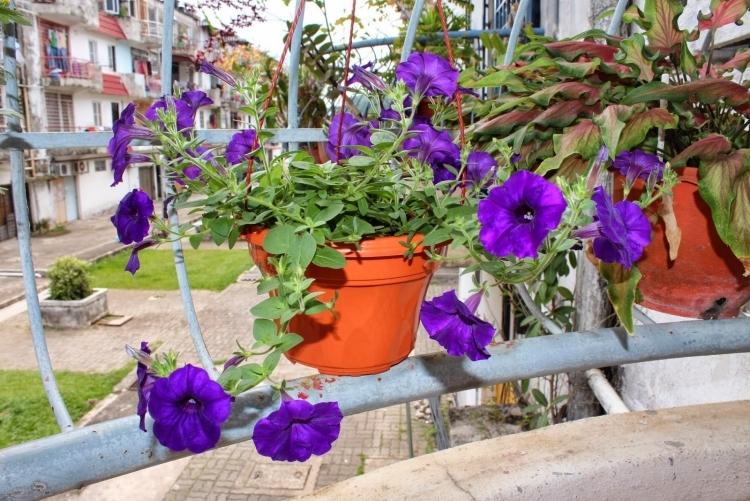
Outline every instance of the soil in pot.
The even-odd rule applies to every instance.
[[[679,316],[695,318],[731,318],[737,315],[740,307],[750,300],[750,278],[743,276],[743,267],[727,245],[723,243],[714,227],[709,206],[703,200],[698,191],[698,168],[686,167],[679,171],[680,182],[673,190],[674,209],[677,223],[682,233],[677,259],[672,262],[669,258],[669,250],[663,220],[656,218],[655,207],[650,215],[653,225],[653,239],[637,265],[643,276],[639,284],[642,299],[640,303],[649,308]],[[638,190],[630,194],[637,196]]]
[[[413,349],[419,322],[419,310],[437,263],[430,262],[424,248],[418,248],[411,259],[404,259],[404,248],[400,243],[407,241],[405,236],[395,237],[379,237],[363,241],[358,249],[352,245],[338,245],[334,247],[346,257],[346,266],[337,270],[310,265],[306,275],[316,280],[310,290],[325,292],[319,299],[327,301],[337,297],[335,309],[314,315],[299,315],[290,321],[290,331],[301,335],[305,340],[286,354],[287,358],[294,362],[317,368],[322,374],[341,375],[360,375],[381,373],[405,359]],[[252,257],[264,274],[274,274],[268,263],[268,255],[261,246],[267,232],[263,230],[246,234]]]

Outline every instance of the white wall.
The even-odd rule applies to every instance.
[[[100,94],[95,94],[87,92],[73,94],[73,102],[75,126],[80,130],[87,127],[94,126],[94,122],[93,101],[99,102],[101,106],[102,126],[106,128],[111,128],[112,124],[111,102],[118,102],[120,111],[127,105],[128,101],[125,97]]]
[[[123,182],[114,187],[110,187],[113,180],[110,159],[106,158],[107,170],[96,172],[94,168],[94,160],[86,160],[89,164],[89,172],[78,176],[77,182],[79,202],[79,217],[84,218],[92,216],[115,207],[127,192],[139,187],[138,167],[128,167],[123,177]]]
[[[558,5],[558,29],[556,35],[557,38],[566,38],[582,32],[591,28],[590,17],[591,19],[591,4],[590,0],[559,0]]]

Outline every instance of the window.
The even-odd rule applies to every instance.
[[[108,45],[108,63],[109,67],[112,71],[116,71],[116,48],[114,45],[110,45],[109,47]]]
[[[46,92],[45,97],[47,124],[47,132],[63,132],[74,131],[73,103],[71,95]]]
[[[89,53],[89,59],[92,63],[97,64],[98,64],[98,46],[96,41],[94,40],[90,40],[88,41]]]
[[[111,105],[112,123],[114,124],[119,117],[120,115],[120,106],[118,102],[112,102]]]
[[[205,127],[205,116],[204,111],[200,111],[199,114],[199,127],[200,129],[204,129]]]
[[[103,159],[99,159],[101,160],[95,160],[94,163],[94,169],[97,173],[98,172],[106,171],[107,169],[106,161]]]
[[[104,0],[104,8],[107,12],[115,14],[119,14],[120,8],[120,1],[118,0]]]
[[[92,102],[93,109],[94,125],[98,127],[102,126],[101,103],[99,102]]]

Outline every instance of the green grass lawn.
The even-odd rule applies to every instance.
[[[37,371],[14,370],[1,370],[0,375],[0,448],[54,434],[60,431],[43,389],[40,376]],[[113,388],[133,367],[132,363],[118,370],[107,373],[88,373],[60,372],[55,374],[62,394],[73,421],[77,421],[94,406],[96,402],[111,393]]]
[[[101,288],[130,289],[177,290],[178,286],[174,265],[172,251],[168,249],[149,249],[139,252],[141,268],[134,276],[123,270],[129,257],[129,252],[122,252],[93,264],[91,268],[92,286]],[[201,250],[185,249],[185,258],[191,288],[220,291],[235,281],[242,272],[250,268],[251,264],[249,253],[245,247],[239,247],[232,250]]]

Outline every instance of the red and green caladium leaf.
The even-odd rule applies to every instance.
[[[741,19],[750,7],[750,2],[747,0],[711,0],[710,11],[707,15],[699,11],[698,18],[699,19],[698,26],[699,30],[714,30],[723,26],[734,23],[738,25],[742,23]]]
[[[741,51],[736,53],[734,57],[725,63],[716,66],[717,71],[726,72],[735,70],[743,73],[750,63],[750,49],[747,50]]]
[[[601,135],[598,127],[592,120],[584,119],[577,124],[565,130],[563,134],[555,134],[553,137],[555,156],[546,158],[537,168],[536,173],[542,175],[558,169],[568,157],[577,154],[584,159],[588,159],[596,155],[600,147],[601,141]]]
[[[617,53],[616,58],[618,62],[634,67],[639,71],[638,80],[645,82],[649,82],[654,79],[653,60],[645,54],[645,39],[641,34],[637,33],[619,43],[621,52]]]
[[[596,87],[583,82],[568,81],[552,85],[529,96],[530,100],[536,104],[542,106],[548,106],[554,97],[560,97],[564,99],[581,99],[586,105],[591,105],[599,101],[600,94],[600,90]]]
[[[728,245],[737,258],[741,261],[745,268],[745,276],[750,276],[750,149],[740,149],[727,155],[719,156],[712,160],[703,160],[700,164],[699,192],[711,209],[713,223],[722,241]]]
[[[628,270],[624,269],[621,265],[616,263],[612,264],[599,262],[598,267],[602,276],[607,282],[607,293],[614,310],[622,325],[630,336],[634,333],[634,324],[632,311],[636,298],[637,290],[637,286],[642,276],[638,268],[635,266]]]
[[[479,122],[473,131],[480,135],[501,135],[509,133],[516,128],[527,124],[532,121],[541,114],[542,110],[535,108],[524,110],[515,110],[501,115],[486,121]]]
[[[682,167],[692,158],[697,158],[701,160],[713,160],[730,152],[732,148],[731,142],[725,136],[718,134],[711,134],[693,143],[671,159],[670,164],[673,168]]]
[[[505,87],[514,92],[522,92],[527,91],[526,85],[522,79],[506,68],[503,68],[485,76],[476,81],[468,78],[461,81],[461,85],[470,88],[495,87]]]
[[[683,7],[679,0],[645,0],[643,14],[644,12],[645,23],[649,26],[646,30],[646,35],[648,39],[650,48],[663,54],[672,53],[675,49],[680,47],[687,34],[679,29],[677,21],[680,14],[682,13]]]
[[[565,127],[571,124],[580,116],[588,116],[597,111],[597,106],[589,106],[580,100],[572,100],[570,101],[563,101],[556,103],[537,116],[532,122],[536,125],[544,127]]]
[[[644,111],[635,113],[626,123],[620,134],[616,152],[630,150],[642,144],[650,130],[654,128],[672,129],[676,128],[679,120],[677,116],[662,108],[655,108]]]
[[[609,150],[609,154],[613,159],[616,153],[621,134],[625,126],[625,122],[633,115],[633,108],[622,105],[609,105],[602,113],[594,117],[594,122],[599,128],[602,140]]]
[[[721,100],[734,107],[741,107],[750,103],[750,91],[741,85],[731,81],[722,79],[705,79],[677,85],[670,85],[660,82],[653,82],[639,86],[630,91],[623,100],[624,104],[630,105],[663,99],[680,102],[691,98],[702,103],[711,104]]]
[[[552,42],[544,45],[548,52],[554,56],[560,56],[569,61],[573,61],[582,55],[588,56],[590,59],[599,58],[606,62],[613,62],[617,47],[615,47],[600,43],[591,41],[575,41],[569,40],[567,41]]]

